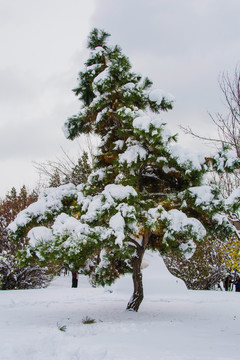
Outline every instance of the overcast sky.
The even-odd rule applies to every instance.
[[[175,108],[163,117],[172,131],[180,132],[178,125],[189,125],[200,134],[214,135],[215,129],[208,114],[225,111],[218,83],[219,74],[224,71],[233,74],[236,65],[240,63],[240,41],[239,24],[240,0],[83,0],[0,0],[0,41],[1,45],[0,74],[0,197],[14,186],[18,188],[24,184],[32,188],[37,183],[38,175],[32,163],[55,159],[62,154],[61,147],[70,154],[78,153],[79,141],[72,142],[65,139],[61,128],[65,120],[78,112],[80,104],[71,90],[77,83],[77,75],[87,57],[86,40],[90,30],[94,27],[102,28],[112,34],[111,42],[119,44],[132,63],[134,70],[151,79],[155,87],[159,87],[173,94],[176,99]],[[197,147],[196,141],[180,134],[180,141],[183,146]]]

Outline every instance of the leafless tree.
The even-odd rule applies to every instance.
[[[227,107],[228,113],[227,115],[223,115],[218,112],[215,117],[211,116],[212,119],[218,128],[219,137],[224,142],[234,148],[239,158],[240,156],[240,68],[236,67],[233,79],[231,79],[227,72],[222,74],[219,82],[220,88],[224,97],[225,103]]]
[[[86,169],[84,170],[86,177],[90,171],[96,150],[96,146],[94,144],[94,140],[89,137],[86,137],[86,147],[83,149],[79,144],[77,154],[75,157],[69,154],[61,147],[62,155],[55,158],[55,160],[48,160],[44,162],[34,162],[34,165],[38,172],[41,178],[47,178],[48,186],[58,186],[64,183],[74,183],[76,186],[79,182],[76,173],[79,167]],[[80,177],[80,180],[85,180]]]
[[[218,112],[215,115],[209,114],[211,119],[217,128],[218,134],[218,138],[213,138],[206,136],[201,136],[196,133],[189,127],[186,128],[181,126],[184,132],[204,141],[210,143],[229,145],[231,148],[235,149],[237,156],[240,157],[240,65],[235,67],[235,71],[232,78],[228,73],[222,73],[219,78],[219,86],[223,95],[224,104],[227,110],[225,114]],[[229,196],[232,191],[237,187],[240,186],[240,172],[236,170],[234,174],[223,174],[225,175],[212,174],[214,181],[219,183],[222,190],[223,196]]]
[[[212,120],[217,127],[219,138],[213,138],[206,136],[201,136],[197,134],[189,127],[186,128],[181,126],[185,133],[189,134],[195,137],[203,140],[209,142],[223,143],[230,146],[236,150],[238,157],[240,157],[240,66],[236,66],[233,78],[232,79],[228,73],[222,73],[219,78],[219,85],[224,99],[224,103],[228,113],[224,114],[218,112],[214,115],[209,114]]]
[[[208,289],[221,280],[227,270],[225,263],[219,260],[221,256],[218,250],[222,247],[222,242],[217,239],[210,243],[206,241],[196,249],[196,252],[191,259],[187,260],[183,256],[172,253],[168,254],[164,257],[164,261],[170,272],[184,280],[188,288],[195,289]],[[185,133],[193,136],[208,143],[220,145],[228,145],[235,150],[238,157],[240,158],[240,66],[236,66],[233,78],[231,78],[228,73],[222,73],[219,78],[219,84],[223,97],[225,106],[227,110],[225,114],[218,112],[213,115],[209,114],[211,119],[217,127],[218,137],[214,138],[206,136],[201,136],[194,132],[190,127],[186,128],[181,126]],[[227,197],[231,194],[233,190],[240,186],[240,172],[236,171],[232,174],[218,174],[213,172],[211,177],[210,182],[214,182],[219,184],[223,197]],[[236,228],[236,234],[240,240],[240,214],[237,212],[229,219]]]

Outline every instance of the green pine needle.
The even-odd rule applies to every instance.
[[[82,319],[82,323],[85,324],[92,324],[96,323],[96,320],[87,316],[86,317]]]

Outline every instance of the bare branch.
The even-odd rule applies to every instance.
[[[60,181],[62,184],[72,182],[74,183],[73,174],[73,169],[79,166],[79,159],[83,159],[84,153],[89,155],[88,158],[89,165],[90,167],[93,161],[94,152],[96,151],[96,147],[93,143],[89,135],[86,139],[87,141],[87,145],[84,149],[79,143],[78,147],[78,151],[77,158],[70,156],[61,146],[61,150],[63,155],[58,157],[54,160],[49,160],[45,162],[33,162],[35,168],[36,168],[40,175],[42,175],[48,179],[53,179],[56,174],[60,177]]]
[[[199,135],[193,132],[191,128],[189,127],[187,127],[187,128],[181,125],[180,124],[180,128],[184,131],[185,134],[193,135],[192,136],[201,140],[203,140],[207,142],[216,142],[221,143],[224,141],[220,139],[207,137]],[[230,144],[229,142],[228,144]]]
[[[222,92],[224,98],[224,102],[227,110],[227,115],[222,115],[221,113],[217,113],[214,115],[209,114],[211,119],[216,126],[218,131],[219,138],[213,138],[206,136],[201,136],[192,131],[190,127],[186,128],[181,125],[181,129],[187,134],[189,134],[194,137],[207,142],[220,143],[224,143],[233,147],[236,151],[239,158],[240,156],[240,66],[236,66],[234,76],[232,80],[228,74],[229,73],[222,73],[219,78],[219,85]]]

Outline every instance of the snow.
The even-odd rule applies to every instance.
[[[163,240],[169,236],[171,237],[171,233],[174,232],[179,233],[184,232],[187,227],[192,229],[192,233],[195,233],[196,237],[200,240],[203,239],[206,234],[206,231],[200,221],[195,218],[189,217],[184,213],[183,212],[176,209],[173,209],[169,211],[168,210],[167,215],[163,214],[163,216],[166,216],[170,223],[168,227],[167,231],[164,236]]]
[[[172,102],[176,101],[175,100],[175,97],[171,94],[164,91],[160,89],[155,89],[151,91],[150,91],[149,95],[149,99],[152,101],[156,102],[159,106],[160,105],[164,97],[167,101]]]
[[[154,126],[156,128],[161,128],[163,125],[161,118],[159,117],[152,118],[151,116],[145,115],[144,115],[136,117],[133,121],[133,127],[138,129],[143,130],[146,132],[149,132],[150,130],[150,125]]]
[[[90,202],[88,197],[83,203],[83,210],[88,204],[88,209],[86,214],[81,217],[83,221],[94,221],[97,217],[100,212],[101,212],[102,208],[102,196],[100,195],[95,195]]]
[[[38,242],[43,241],[47,241],[52,238],[52,231],[49,229],[43,226],[39,226],[32,229],[28,232],[29,244],[34,247],[35,246],[36,246]]]
[[[196,206],[202,205],[203,204],[208,205],[212,202],[214,198],[214,194],[212,192],[213,188],[211,186],[203,185],[205,186],[201,186],[193,187],[189,188],[189,190],[196,198],[195,202]]]
[[[193,240],[189,239],[186,243],[182,243],[179,247],[180,249],[183,253],[186,259],[190,259],[193,255],[195,251],[196,247],[196,245],[193,241]]]
[[[91,288],[86,278],[79,276],[79,287],[75,289],[71,288],[71,277],[65,276],[56,278],[48,289],[1,291],[0,302],[0,332],[1,336],[0,359],[5,360],[145,360],[239,360],[240,343],[239,338],[240,332],[239,328],[240,322],[239,293],[218,291],[188,291],[180,280],[169,274],[164,265],[161,258],[154,256],[149,267],[143,270],[143,276],[145,291],[145,297],[138,313],[125,311],[126,305],[131,295],[132,285],[130,277],[126,276],[118,281],[110,289]],[[95,324],[83,324],[81,320],[87,316],[96,320]],[[67,327],[65,332],[58,330],[63,326]]]
[[[121,150],[122,149],[124,145],[124,141],[122,140],[118,140],[114,142],[115,146],[114,149],[116,150],[120,149]]]
[[[53,240],[55,236],[73,235],[73,237],[80,237],[84,239],[86,235],[90,232],[89,226],[83,222],[93,221],[104,211],[108,209],[113,205],[117,205],[118,213],[113,216],[110,220],[109,227],[109,231],[98,226],[98,231],[101,238],[104,239],[111,233],[116,234],[116,243],[121,246],[125,236],[124,232],[125,222],[123,216],[135,220],[134,207],[129,206],[125,203],[116,204],[131,197],[136,197],[137,193],[133,187],[129,185],[125,186],[118,184],[108,184],[100,194],[85,197],[82,191],[82,185],[78,185],[77,190],[74,185],[66,186],[66,185],[53,189],[46,189],[40,196],[37,202],[31,205],[26,209],[19,213],[16,219],[9,225],[9,229],[15,231],[17,227],[25,225],[31,218],[38,215],[40,219],[45,216],[45,212],[51,208],[52,210],[56,209],[61,210],[62,205],[61,200],[67,194],[73,194],[78,199],[78,203],[82,206],[82,210],[84,213],[79,220],[78,215],[80,214],[76,214],[76,218],[65,213],[61,213],[57,215],[50,229],[44,226],[33,227],[28,234],[29,242],[30,246],[34,246],[41,242]],[[132,229],[134,229],[134,223],[131,223]],[[96,172],[95,175],[97,176],[102,174]],[[54,193],[56,197],[54,200]]]
[[[111,228],[114,230],[116,237],[115,243],[121,246],[122,246],[122,243],[125,238],[124,230],[125,226],[125,222],[120,212],[119,212],[110,218],[109,224],[110,228]]]
[[[228,150],[226,153],[227,160],[226,162],[226,166],[229,167],[234,166],[234,164],[238,159],[238,158],[237,154],[235,150]]]
[[[122,200],[126,198],[129,198],[129,196],[137,196],[137,193],[133,187],[128,185],[126,186],[114,184],[110,184],[106,186],[103,192],[103,193],[107,198],[109,195],[113,198],[118,200]]]
[[[175,157],[180,165],[185,165],[189,166],[191,164],[193,168],[193,169],[200,170],[205,162],[205,157],[204,153],[192,151],[194,150],[185,149],[179,145],[175,145],[171,147],[171,152],[173,157]]]
[[[220,172],[224,172],[226,167],[232,168],[236,163],[239,163],[239,159],[237,155],[236,151],[229,149],[224,149],[214,156],[214,158],[217,163],[217,170]]]
[[[239,187],[235,189],[230,196],[226,199],[225,203],[228,205],[231,205],[238,201],[239,201],[240,197],[240,187]]]
[[[150,100],[155,102],[160,105],[164,96],[164,92],[160,89],[156,89],[152,90],[149,94],[149,98]]]
[[[175,240],[181,239],[183,234],[190,231],[192,236],[198,241],[202,241],[206,234],[206,230],[200,221],[193,217],[189,217],[181,211],[174,209],[167,211],[159,204],[156,208],[152,208],[148,210],[148,219],[149,225],[154,227],[158,220],[159,219],[164,222],[168,221],[167,227],[163,238],[163,242],[167,243],[169,239],[177,238]],[[187,255],[188,257],[192,256],[196,246],[190,239],[181,246],[182,251],[187,250]],[[191,250],[191,255],[189,253]]]
[[[167,175],[169,172],[179,172],[174,168],[172,167],[170,168],[166,166],[164,166],[162,167],[163,173],[164,171]]]
[[[142,160],[146,159],[147,155],[147,151],[140,145],[136,144],[128,147],[125,152],[119,155],[119,162],[122,163],[127,162],[127,164],[137,163],[138,159]]]
[[[103,180],[106,173],[106,168],[101,168],[91,173],[88,178],[88,182],[91,183],[93,178],[95,177],[98,178],[99,181],[102,181]]]
[[[64,185],[54,188],[48,188],[43,190],[40,194],[37,201],[28,206],[29,207],[19,213],[15,219],[8,227],[9,231],[15,232],[18,226],[25,226],[32,219],[39,216],[38,222],[44,217],[46,212],[50,212],[59,211],[62,207],[62,203],[61,201],[64,197],[73,195],[76,196],[76,188],[73,184],[69,183],[69,184]]]
[[[110,208],[114,203],[115,205],[115,201],[121,201],[127,199],[131,196],[137,196],[135,189],[130,185],[125,186],[118,184],[108,184],[104,189],[101,194],[91,197],[89,196],[85,198],[79,194],[78,198],[78,202],[83,205],[83,211],[87,210],[86,214],[80,218],[84,221],[93,221],[97,218],[98,214],[104,210]]]
[[[105,70],[101,72],[95,77],[93,82],[96,84],[100,83],[106,79],[109,75],[109,69],[108,67],[104,69]]]

